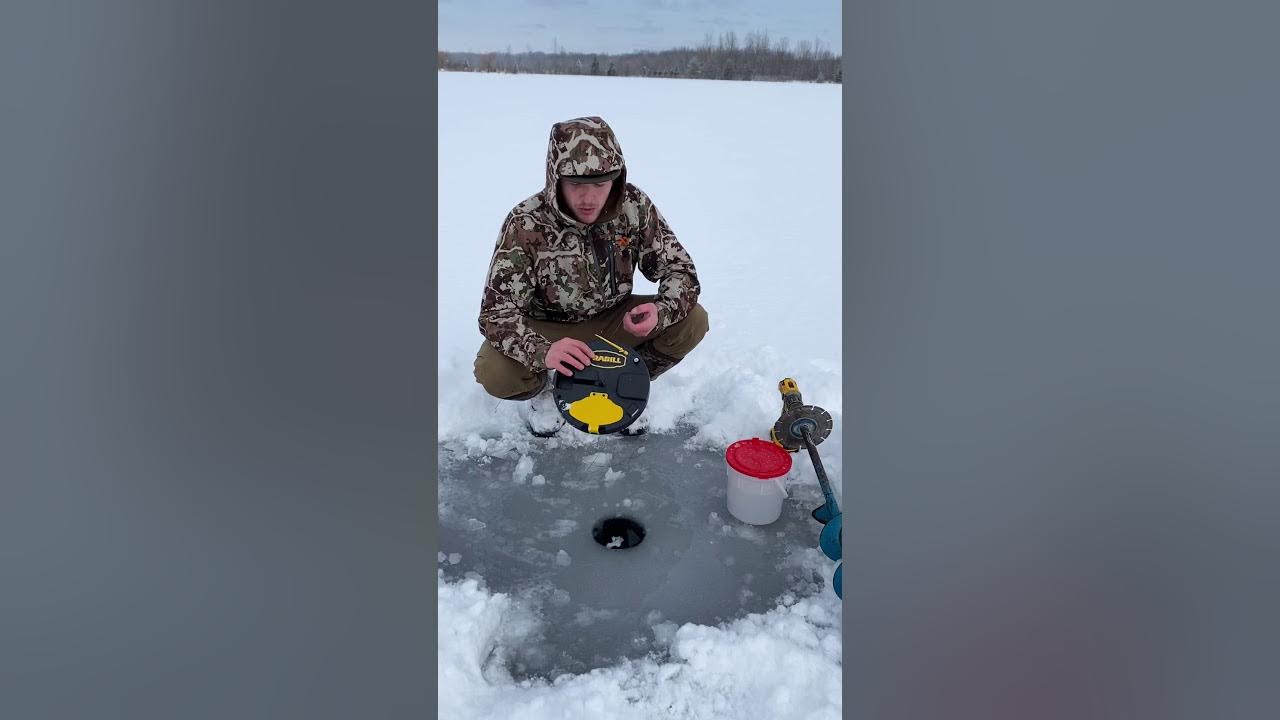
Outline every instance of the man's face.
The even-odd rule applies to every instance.
[[[562,194],[566,201],[573,216],[580,222],[587,224],[593,223],[599,216],[609,196],[613,180],[596,183],[573,183],[561,178],[560,183]]]

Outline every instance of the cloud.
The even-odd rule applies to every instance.
[[[601,31],[636,34],[651,34],[664,32],[665,27],[647,23],[642,24],[626,25],[615,25],[597,26],[597,30]]]
[[[706,0],[643,0],[642,5],[648,7],[679,12],[682,11],[705,9],[714,4],[724,5],[726,1]],[[729,4],[734,4],[739,0],[728,0]]]

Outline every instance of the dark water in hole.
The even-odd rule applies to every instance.
[[[516,679],[582,672],[651,653],[663,655],[676,628],[687,621],[710,625],[774,608],[782,594],[804,595],[825,590],[825,580],[802,566],[795,554],[816,546],[821,527],[808,514],[823,501],[817,487],[790,487],[781,518],[769,526],[752,526],[737,521],[727,512],[723,452],[684,449],[687,433],[604,438],[588,448],[540,448],[532,453],[533,469],[519,484],[514,478],[520,457],[480,459],[441,449],[439,548],[443,554],[460,553],[460,563],[442,563],[446,579],[457,580],[470,571],[482,575],[490,591],[506,593],[532,604],[543,621],[541,635],[510,650],[501,660]],[[624,549],[609,549],[596,542],[592,530],[602,520],[621,516],[633,519],[645,528],[643,543]]]
[[[609,517],[597,521],[592,527],[592,535],[597,544],[610,549],[628,549],[639,545],[644,539],[646,532],[642,524],[629,517]]]

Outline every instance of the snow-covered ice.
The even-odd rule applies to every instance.
[[[803,517],[822,500],[811,465],[799,458],[787,482],[795,529],[746,528],[720,507],[717,523],[704,508],[686,526],[730,548],[715,567],[733,582],[734,598],[722,621],[691,622],[642,612],[632,627],[627,610],[593,605],[566,588],[567,580],[591,568],[589,526],[490,516],[467,501],[489,491],[480,469],[504,468],[492,481],[512,492],[544,494],[546,516],[574,517],[586,496],[632,512],[661,512],[662,497],[637,504],[635,464],[664,464],[723,486],[723,449],[738,439],[766,436],[781,407],[776,383],[785,376],[796,378],[807,402],[830,411],[836,430],[819,450],[837,496],[841,499],[840,253],[840,86],[823,85],[461,73],[439,74],[439,446],[457,464],[441,473],[441,521],[477,544],[505,532],[513,564],[545,568],[544,585],[521,594],[501,590],[502,574],[475,572],[485,562],[478,549],[441,546],[438,584],[440,716],[454,718],[680,718],[759,717],[814,720],[840,717],[840,602],[825,587],[833,565],[816,549],[819,526]],[[542,186],[547,132],[554,121],[582,115],[602,115],[614,126],[626,155],[631,180],[652,196],[696,262],[712,329],[695,352],[655,383],[646,412],[651,436],[672,432],[685,439],[684,451],[644,454],[643,444],[623,462],[610,439],[565,432],[552,441],[536,441],[524,433],[513,404],[488,398],[471,377],[471,363],[482,339],[475,325],[482,283],[499,225],[512,206]],[[587,672],[545,678],[512,676],[511,667],[557,663],[539,656],[563,630],[544,619],[562,607],[597,632],[628,632],[616,659]],[[552,473],[553,455],[568,453],[595,478],[565,478]],[[776,569],[758,567],[743,548],[772,548],[791,543]],[[661,530],[636,549],[608,551],[620,559],[652,542],[659,549],[673,531]],[[778,574],[819,580],[767,591]],[[636,292],[651,293],[656,287],[636,274]]]

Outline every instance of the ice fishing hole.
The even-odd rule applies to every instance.
[[[593,537],[597,543],[609,549],[624,549],[633,547],[640,544],[645,536],[645,528],[635,520],[624,517],[614,517],[599,520],[594,525],[592,531]]]

